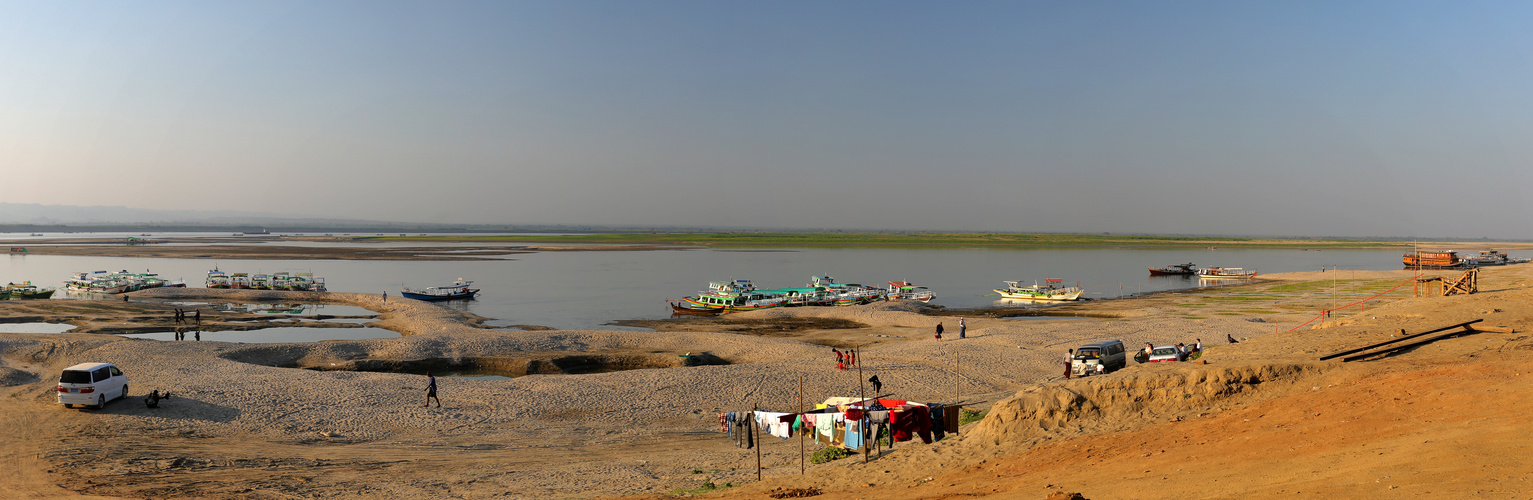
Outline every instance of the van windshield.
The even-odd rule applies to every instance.
[[[92,382],[90,372],[67,370],[62,372],[59,382],[61,383],[78,384],[88,384]]]

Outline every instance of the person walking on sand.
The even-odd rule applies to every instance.
[[[845,358],[843,353],[837,349],[832,348],[836,357],[838,370],[845,370],[844,358]]]
[[[387,301],[388,296],[386,291],[385,290],[382,294],[382,300],[385,304]]]
[[[200,309],[195,311],[194,312],[194,318],[196,323],[200,328]]]
[[[441,407],[440,401],[437,395],[437,385],[435,377],[433,376],[431,372],[427,372],[428,382],[426,400],[426,404],[423,404],[422,407],[429,407],[432,399],[437,399],[437,408]]]
[[[1067,354],[1064,360],[1064,378],[1068,380],[1071,378],[1071,370],[1074,357],[1073,353],[1073,349],[1068,349]]]
[[[943,324],[940,321],[935,328],[935,337],[936,341],[940,341],[942,338],[942,334],[944,330]]]
[[[959,329],[959,338],[962,339],[966,338],[966,322],[964,317],[960,317],[959,324],[958,323]]]

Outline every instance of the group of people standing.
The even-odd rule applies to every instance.
[[[833,352],[837,360],[837,370],[845,370],[856,364],[856,352],[853,350],[842,351],[838,349],[832,348]]]
[[[962,339],[966,337],[966,322],[964,317],[960,317],[958,324],[958,338]],[[944,330],[944,326],[942,322],[939,322],[935,328],[935,341],[941,341]]]

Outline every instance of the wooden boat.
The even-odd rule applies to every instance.
[[[1425,269],[1455,269],[1466,267],[1466,263],[1458,257],[1456,251],[1419,251],[1403,255],[1402,262],[1405,268],[1410,269],[1420,268]]]
[[[1253,278],[1259,273],[1255,270],[1247,271],[1242,268],[1209,267],[1198,271],[1198,275],[1200,279],[1248,279]]]
[[[725,313],[724,309],[718,308],[695,308],[680,300],[667,300],[674,314],[685,315],[712,316],[717,316]]]
[[[231,273],[229,279],[230,287],[236,289],[247,289],[251,288],[251,279],[248,273]]]
[[[923,302],[929,302],[935,298],[935,294],[925,287],[916,286],[912,283],[904,281],[888,282],[887,292],[885,295],[886,300],[890,301],[913,300]]]
[[[1160,268],[1147,268],[1151,276],[1187,276],[1196,275],[1200,269],[1195,267],[1193,263],[1173,265]]]
[[[1078,300],[1083,293],[1083,289],[1077,286],[1064,287],[1060,285],[1063,280],[1050,278],[1045,280],[1045,285],[1022,285],[1020,281],[1005,281],[1007,288],[994,290],[1004,299],[1063,301],[1071,301]]]
[[[406,298],[425,301],[436,301],[474,298],[480,290],[469,288],[473,281],[458,279],[450,285],[429,287],[422,289],[403,288],[401,294]]]
[[[226,289],[231,288],[230,277],[225,273],[216,269],[210,271],[205,281],[206,288],[215,289]]]
[[[8,284],[0,293],[6,295],[0,299],[8,298],[23,299],[44,299],[51,298],[56,290],[55,288],[44,288],[33,285],[28,280],[21,284]]]
[[[695,296],[685,297],[679,301],[689,308],[699,310],[720,310],[725,313],[765,309],[786,306],[788,302],[788,295],[775,291],[758,290],[749,280],[734,280],[725,282],[710,282],[710,290],[701,292]]]

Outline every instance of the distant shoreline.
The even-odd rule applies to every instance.
[[[972,247],[999,248],[1081,248],[1104,247],[1153,248],[1237,247],[1242,248],[1289,248],[1303,250],[1345,249],[1430,248],[1453,246],[1493,247],[1499,249],[1533,249],[1533,242],[1447,241],[1425,242],[1329,239],[1231,238],[1129,235],[963,233],[730,233],[607,233],[572,235],[448,235],[351,237],[359,241],[475,242],[479,243],[502,242],[701,246],[710,247],[761,246],[784,247]]]

